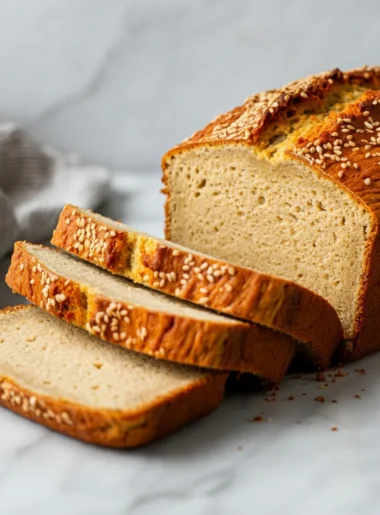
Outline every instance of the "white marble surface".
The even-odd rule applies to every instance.
[[[0,120],[14,120],[29,128],[36,137],[63,150],[77,151],[87,160],[125,171],[115,176],[114,191],[102,212],[161,236],[163,216],[159,176],[159,159],[164,151],[223,110],[233,106],[255,91],[275,87],[296,77],[337,66],[347,68],[364,64],[379,64],[379,0],[320,0],[316,3],[303,0],[192,0],[112,0],[0,0]],[[261,394],[230,394],[218,412],[158,443],[132,452],[108,451],[85,445],[51,432],[0,409],[0,513],[6,515],[139,515],[152,513],[222,515],[254,513],[261,515],[379,514],[380,449],[378,441],[380,422],[380,354],[346,369],[350,374],[323,390],[313,376],[284,381],[276,402],[268,403]],[[0,278],[0,306],[20,302],[7,289]],[[263,413],[264,421],[257,424],[249,420]],[[312,401],[318,394],[326,397],[325,404]],[[366,367],[366,376],[354,371],[356,367]],[[0,276],[4,275],[8,263],[1,262]]]
[[[324,389],[312,374],[301,378],[289,378],[282,385],[275,402],[264,401],[268,394],[255,393],[229,394],[224,403],[215,413],[170,437],[142,449],[131,451],[104,450],[80,443],[42,428],[0,408],[0,513],[7,515],[137,515],[157,513],[168,515],[233,515],[240,513],[311,515],[317,514],[378,515],[380,508],[378,489],[380,473],[380,448],[378,444],[380,421],[380,354],[344,369],[350,374],[331,383],[332,378],[327,377],[328,388]],[[101,211],[116,218],[120,218],[146,231],[161,235],[163,223],[162,207],[163,199],[158,195],[159,179],[157,175],[145,176],[118,174],[114,177],[112,196]],[[0,289],[0,300],[3,305],[18,302],[2,285]],[[326,403],[315,402],[314,397],[325,396]],[[255,416],[263,416],[263,422],[251,422]],[[354,371],[363,367],[367,370],[365,375]]]

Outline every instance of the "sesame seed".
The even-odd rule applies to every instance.
[[[369,178],[365,178],[364,180],[364,184],[368,186],[371,184],[371,179]]]
[[[153,278],[158,278],[159,276],[159,272],[157,271],[155,271],[153,275],[155,277]]]
[[[144,275],[143,280],[144,282],[148,282],[150,279],[149,275]]]
[[[100,327],[96,325],[92,327],[92,329],[94,332],[99,334],[101,331]]]
[[[182,268],[183,271],[188,271],[190,270],[190,266],[188,265],[183,265]]]
[[[211,283],[215,282],[214,281],[214,277],[213,276],[209,274],[208,276],[207,274],[207,280]]]
[[[338,132],[334,132],[330,135],[333,137],[338,137],[339,135],[339,133]]]
[[[290,100],[290,96],[289,95],[285,95],[284,99],[285,101],[289,101]]]
[[[341,168],[346,169],[347,165],[345,163],[341,163]]]
[[[197,276],[200,281],[202,281],[204,278],[202,274],[198,274],[198,276]]]
[[[303,92],[302,93],[301,91],[300,96],[304,98],[308,98],[308,97],[307,93]]]
[[[236,269],[232,267],[228,267],[228,273],[232,276],[234,276],[236,272],[235,270]]]
[[[185,279],[181,279],[180,282],[180,284],[185,285],[187,284],[187,281]]]
[[[364,149],[365,147],[365,150],[367,150],[371,149],[371,145],[367,144],[369,145],[365,145]]]
[[[31,279],[30,282],[31,285],[35,284],[35,280],[33,279]]]
[[[161,279],[160,283],[159,284],[160,288],[163,288],[164,287],[166,282],[165,279]]]
[[[142,327],[140,331],[140,335],[142,340],[144,340],[145,339],[147,335],[147,331],[145,327]]]
[[[112,335],[113,339],[117,341],[121,340],[120,339],[120,334],[118,332],[114,332]]]
[[[200,292],[206,294],[204,293],[208,293],[208,292],[207,288],[200,288],[199,292],[200,290]]]
[[[21,271],[25,270],[24,269],[24,264],[22,263],[19,268],[20,268]]]
[[[177,277],[177,275],[174,271],[172,272],[171,272],[170,276],[171,274],[171,277],[172,281],[176,281]]]
[[[32,268],[32,272],[35,273],[37,269],[36,266],[33,266]]]
[[[232,286],[229,284],[225,284],[224,288],[228,291],[232,291]]]
[[[199,299],[199,303],[204,304],[208,302],[209,298],[207,297],[203,297]]]
[[[154,289],[155,288],[158,288],[160,283],[157,281],[156,280],[153,284]]]
[[[179,256],[180,252],[178,251],[180,250],[174,249],[172,253],[173,256]]]
[[[357,163],[354,163],[353,166],[355,169],[358,169],[359,167]]]
[[[365,158],[368,159],[371,155],[369,152],[365,154]]]
[[[116,232],[112,230],[110,232],[110,236],[113,237],[117,236],[116,235]]]
[[[208,263],[206,262],[205,262],[201,264],[200,269],[200,270],[204,270],[208,267]]]
[[[373,126],[370,122],[366,121],[365,120],[364,125],[369,129],[373,129]]]
[[[123,340],[125,340],[127,336],[126,332],[121,332],[120,334],[120,338]]]

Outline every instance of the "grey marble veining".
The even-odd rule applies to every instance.
[[[75,0],[37,0],[27,3],[23,0],[0,0],[0,116],[23,123],[42,140],[68,151],[76,150],[86,159],[121,169],[158,170],[160,157],[166,150],[223,111],[236,105],[255,92],[279,86],[295,78],[338,66],[345,68],[378,62],[378,22],[380,6],[377,0],[338,0],[334,1],[272,0],[197,0],[190,2],[182,0]]]
[[[63,150],[79,152],[83,159],[125,171],[115,174],[112,193],[102,212],[145,231],[163,236],[163,198],[158,192],[160,185],[159,161],[163,152],[222,111],[236,105],[253,92],[275,87],[301,76],[337,66],[347,68],[364,64],[378,64],[380,3],[376,0],[359,1],[249,0],[160,0],[30,0],[0,0],[0,118],[24,124],[36,137]],[[318,514],[377,515],[380,511],[378,492],[380,461],[378,438],[380,423],[380,354],[346,368],[350,374],[323,389],[312,374],[301,379],[289,378],[283,383],[276,402],[265,402],[265,394],[230,394],[220,409],[205,419],[153,445],[131,452],[111,451],[85,445],[47,430],[0,408],[0,514],[8,515],[142,515],[161,512],[167,515],[227,515],[239,513],[310,515]],[[0,281],[0,306],[19,302]],[[8,263],[0,262],[0,277],[4,276]],[[264,422],[251,422],[254,416],[263,416]],[[324,395],[324,404],[312,399]],[[354,370],[365,367],[365,375]]]

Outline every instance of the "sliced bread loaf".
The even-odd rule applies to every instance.
[[[62,212],[52,240],[53,244],[109,271],[163,292],[217,311],[266,326],[289,335],[305,344],[319,367],[326,366],[343,335],[340,321],[335,311],[327,301],[303,287],[292,282],[239,266],[233,266],[227,262],[139,232],[121,223],[113,221],[98,214],[67,204]]]
[[[113,275],[56,249],[25,243],[16,243],[14,252],[6,280],[12,289],[43,309],[109,342],[156,357],[182,363],[224,370],[232,370],[256,374],[271,382],[280,382],[294,355],[295,343],[290,337],[263,327],[242,322],[190,305],[154,291],[146,289],[122,278]]]
[[[166,196],[166,237],[175,242],[221,258],[296,282],[317,293],[329,301],[336,310],[342,322],[346,342],[343,352],[343,359],[354,359],[380,348],[380,290],[378,286],[380,279],[379,193],[380,175],[379,159],[380,153],[380,68],[364,68],[345,73],[335,70],[291,83],[284,87],[252,96],[242,105],[219,117],[166,154],[162,160]]]
[[[55,430],[85,441],[105,446],[120,447],[133,447],[145,444],[167,434],[215,409],[222,401],[227,374],[188,367],[161,361],[107,344],[81,330],[54,318],[34,306],[19,306],[0,311],[0,404],[23,416]]]

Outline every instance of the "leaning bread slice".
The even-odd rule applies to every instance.
[[[320,296],[293,282],[240,266],[233,266],[227,262],[139,232],[123,224],[113,221],[98,214],[67,204],[62,212],[52,240],[53,244],[109,271],[163,292],[217,311],[266,326],[289,335],[305,344],[318,366],[326,366],[343,335],[342,328],[338,315],[329,303]]]
[[[122,278],[113,275],[56,249],[25,243],[16,243],[11,265],[7,275],[7,283],[15,291],[56,316],[85,329],[104,340],[152,356],[177,362],[222,370],[231,370],[254,373],[271,382],[277,382],[281,380],[294,355],[295,343],[291,338],[258,325],[252,325],[197,308],[151,290],[146,289]]]
[[[107,344],[81,330],[54,318],[34,306],[20,306],[0,311],[0,404],[25,417],[31,419],[57,431],[88,442],[115,447],[135,447],[161,437],[215,409],[222,401],[227,374],[188,367],[161,361]]]

